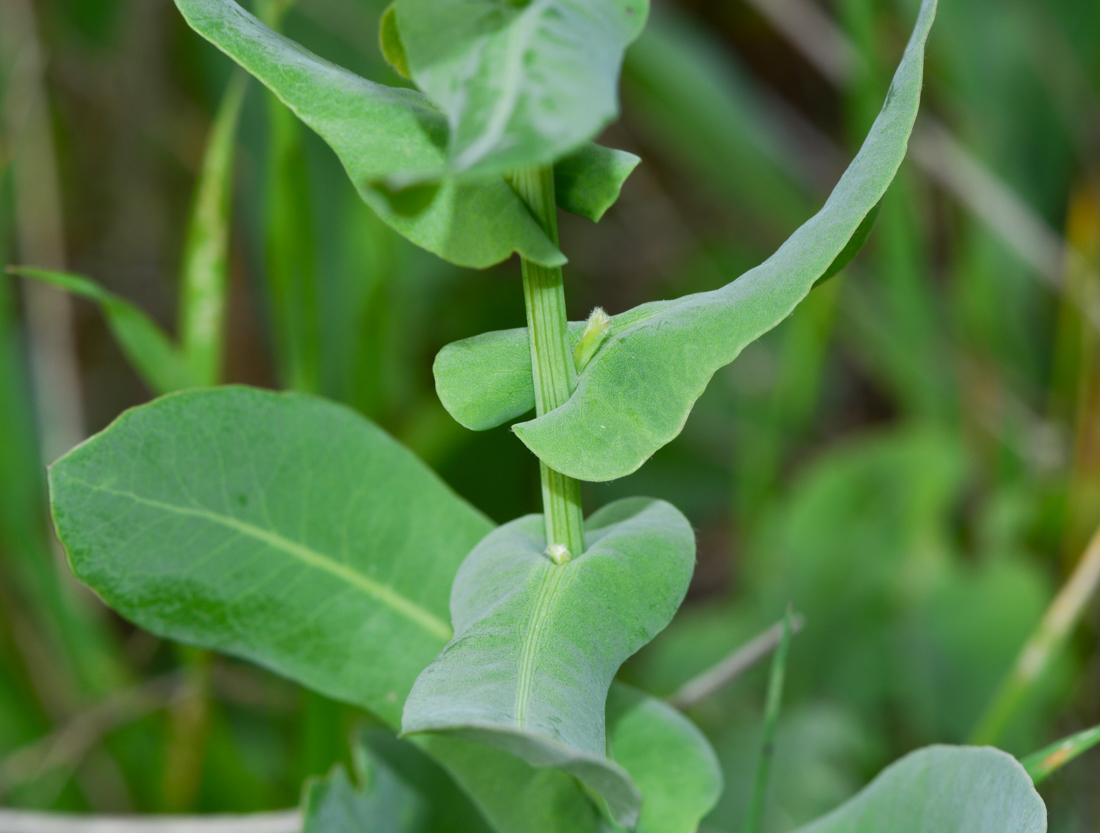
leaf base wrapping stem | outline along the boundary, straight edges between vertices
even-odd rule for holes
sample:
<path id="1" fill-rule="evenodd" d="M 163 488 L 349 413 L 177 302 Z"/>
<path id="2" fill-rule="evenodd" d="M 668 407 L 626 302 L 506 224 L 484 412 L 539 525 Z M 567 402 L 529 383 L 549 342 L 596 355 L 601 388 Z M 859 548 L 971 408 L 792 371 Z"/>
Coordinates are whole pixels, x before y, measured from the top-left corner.
<path id="1" fill-rule="evenodd" d="M 521 259 L 526 312 L 528 322 L 537 414 L 541 416 L 565 403 L 572 394 L 576 384 L 576 372 L 569 343 L 562 271 L 560 267 L 547 267 Z M 540 461 L 540 465 L 547 545 L 564 545 L 574 557 L 584 552 L 584 531 L 579 482 L 553 470 Z M 550 239 L 556 244 L 558 239 L 554 177 L 552 167 L 519 170 L 513 177 L 512 184 Z"/>

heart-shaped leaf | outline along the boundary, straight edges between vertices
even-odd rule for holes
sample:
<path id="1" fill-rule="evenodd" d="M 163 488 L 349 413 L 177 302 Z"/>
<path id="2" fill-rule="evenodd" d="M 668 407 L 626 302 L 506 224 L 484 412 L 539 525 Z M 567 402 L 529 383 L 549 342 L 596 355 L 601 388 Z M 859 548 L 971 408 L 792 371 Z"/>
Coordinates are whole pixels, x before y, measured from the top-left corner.
<path id="1" fill-rule="evenodd" d="M 694 565 L 694 535 L 690 524 L 673 506 L 660 501 L 636 498 L 616 502 L 594 514 L 586 525 L 586 551 L 562 566 L 547 556 L 543 517 L 527 516 L 494 530 L 471 552 L 457 573 L 450 600 L 455 637 L 417 679 L 406 703 L 402 724 L 403 732 L 447 732 L 504 749 L 536 766 L 554 766 L 575 775 L 602 795 L 617 821 L 632 827 L 637 820 L 641 797 L 625 770 L 607 758 L 604 713 L 608 688 L 619 666 L 667 625 L 684 598 Z"/>
<path id="2" fill-rule="evenodd" d="M 446 167 L 452 171 L 502 174 L 526 166 L 551 164 L 593 137 L 618 114 L 618 84 L 625 47 L 642 31 L 648 11 L 648 0 L 537 0 L 517 4 L 502 0 L 396 0 L 397 22 L 413 80 L 447 114 L 450 132 Z"/>
<path id="3" fill-rule="evenodd" d="M 513 426 L 516 434 L 551 468 L 581 480 L 606 481 L 634 472 L 657 450 L 679 434 L 693 406 L 716 370 L 734 360 L 745 346 L 784 320 L 833 264 L 852 256 L 848 243 L 870 229 L 866 219 L 878 203 L 903 160 L 919 104 L 925 42 L 935 14 L 936 0 L 924 0 L 917 23 L 881 112 L 863 146 L 820 212 L 799 229 L 769 260 L 723 288 L 674 300 L 647 304 L 613 317 L 609 337 L 580 375 L 575 393 L 564 405 L 536 419 Z M 469 427 L 489 427 L 526 412 L 533 404 L 525 330 L 515 330 L 482 335 L 445 348 L 436 363 L 436 380 L 440 398 L 455 418 Z"/>
<path id="4" fill-rule="evenodd" d="M 911 753 L 888 767 L 857 795 L 831 813 L 800 829 L 797 833 L 979 833 L 1045 833 L 1047 826 L 1045 807 L 1025 770 L 1012 756 L 993 748 L 933 746 Z"/>
<path id="5" fill-rule="evenodd" d="M 395 726 L 412 682 L 452 635 L 445 611 L 452 580 L 465 554 L 493 527 L 483 516 L 451 492 L 425 465 L 374 425 L 347 408 L 305 396 L 235 387 L 175 394 L 131 411 L 51 467 L 50 486 L 55 523 L 75 573 L 122 615 L 158 635 L 251 659 L 325 694 L 367 708 Z"/>

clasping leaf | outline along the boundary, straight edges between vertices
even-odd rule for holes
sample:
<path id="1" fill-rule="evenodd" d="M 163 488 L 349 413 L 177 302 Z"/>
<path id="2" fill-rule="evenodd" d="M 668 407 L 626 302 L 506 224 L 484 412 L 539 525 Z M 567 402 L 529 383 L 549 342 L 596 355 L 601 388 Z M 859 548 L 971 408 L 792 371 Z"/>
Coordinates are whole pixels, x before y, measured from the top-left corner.
<path id="1" fill-rule="evenodd" d="M 847 262 L 855 252 L 848 245 L 870 231 L 869 219 L 903 160 L 919 104 L 925 42 L 935 14 L 937 0 L 924 0 L 912 35 L 881 112 L 862 147 L 821 211 L 795 232 L 770 259 L 723 288 L 674 300 L 650 303 L 613 317 L 610 336 L 579 376 L 576 391 L 565 404 L 539 418 L 513 426 L 520 439 L 552 469 L 581 480 L 606 481 L 635 472 L 655 451 L 678 436 L 693 406 L 717 370 L 734 360 L 745 346 L 782 322 L 834 264 Z M 485 334 L 444 348 L 435 365 L 437 392 L 450 413 L 462 424 L 479 429 L 500 424 L 533 408 L 526 330 Z M 570 325 L 574 345 L 584 325 Z"/>
<path id="2" fill-rule="evenodd" d="M 489 267 L 517 252 L 531 261 L 550 266 L 561 265 L 566 259 L 530 215 L 529 211 L 502 176 L 478 174 L 474 179 L 440 175 L 446 171 L 449 129 L 446 117 L 420 92 L 373 83 L 318 57 L 266 26 L 231 0 L 175 0 L 190 25 L 273 91 L 300 119 L 316 131 L 336 152 L 361 197 L 387 224 L 414 243 L 454 263 L 477 268 Z M 635 157 L 595 146 L 585 149 L 584 170 L 565 173 L 567 195 L 562 206 L 594 219 L 615 199 Z M 394 178 L 421 184 L 411 196 L 393 192 Z M 579 141 L 565 150 L 580 152 Z"/>
<path id="3" fill-rule="evenodd" d="M 618 82 L 625 48 L 641 33 L 648 11 L 648 0 L 533 0 L 523 3 L 494 0 L 396 0 L 397 24 L 413 80 L 447 116 L 450 130 L 446 167 L 452 171 L 502 174 L 521 167 L 551 164 L 593 137 L 618 114 Z"/>
<path id="4" fill-rule="evenodd" d="M 455 637 L 417 679 L 406 703 L 402 724 L 404 733 L 444 732 L 501 748 L 538 767 L 553 766 L 571 773 L 602 795 L 617 822 L 632 827 L 637 821 L 642 798 L 627 772 L 607 757 L 604 712 L 608 689 L 620 665 L 668 624 L 685 595 L 694 565 L 694 534 L 688 521 L 667 502 L 636 498 L 619 501 L 592 515 L 586 526 L 586 551 L 562 566 L 547 557 L 542 516 L 527 516 L 497 529 L 476 546 L 459 569 L 450 598 Z"/>

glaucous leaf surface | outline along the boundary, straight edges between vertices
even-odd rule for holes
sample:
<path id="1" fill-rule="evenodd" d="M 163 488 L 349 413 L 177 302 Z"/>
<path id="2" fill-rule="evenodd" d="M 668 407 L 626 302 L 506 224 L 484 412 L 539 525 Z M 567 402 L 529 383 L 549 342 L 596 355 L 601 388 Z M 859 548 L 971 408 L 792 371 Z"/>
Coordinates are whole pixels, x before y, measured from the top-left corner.
<path id="1" fill-rule="evenodd" d="M 912 35 L 881 112 L 862 147 L 821 211 L 805 224 L 769 260 L 722 289 L 644 305 L 612 318 L 611 336 L 580 375 L 575 393 L 564 405 L 532 421 L 517 424 L 513 430 L 549 467 L 581 480 L 606 481 L 634 472 L 658 449 L 676 437 L 714 372 L 734 359 L 746 345 L 781 322 L 834 263 L 854 253 L 846 248 L 859 235 L 903 160 L 919 102 L 926 39 L 935 14 L 936 0 L 924 0 Z M 491 427 L 525 412 L 534 404 L 529 369 L 524 370 L 521 357 L 527 348 L 525 330 L 485 334 L 445 348 L 436 362 L 436 386 L 443 403 L 458 421 L 471 427 Z"/>
<path id="2" fill-rule="evenodd" d="M 396 776 L 420 795 L 430 798 L 425 804 L 425 826 L 430 833 L 497 833 L 471 799 L 440 763 L 431 756 L 426 749 L 414 741 L 399 738 L 390 730 L 372 727 L 362 732 L 357 740 L 360 745 L 365 746 L 368 754 L 383 761 Z M 479 765 L 474 757 L 470 765 Z M 574 784 L 573 791 L 579 792 Z"/>
<path id="3" fill-rule="evenodd" d="M 593 137 L 618 114 L 618 84 L 625 47 L 641 33 L 648 11 L 648 0 L 533 0 L 524 4 L 502 0 L 396 0 L 397 22 L 412 77 L 418 86 L 446 114 L 450 128 L 447 156 L 448 170 L 503 174 L 521 167 L 550 164 Z"/>
<path id="4" fill-rule="evenodd" d="M 96 282 L 76 274 L 29 268 L 15 268 L 13 273 L 50 283 L 73 294 L 98 304 L 114 337 L 127 359 L 151 390 L 157 393 L 167 393 L 201 385 L 179 349 L 167 334 L 141 310 L 126 300 L 104 289 Z"/>
<path id="5" fill-rule="evenodd" d="M 250 658 L 309 687 L 372 710 L 391 726 L 398 726 L 401 704 L 417 675 L 450 640 L 448 598 L 454 575 L 470 548 L 491 529 L 491 524 L 452 493 L 419 461 L 372 424 L 346 408 L 306 396 L 234 388 L 176 394 L 125 414 L 115 424 L 53 465 L 50 476 L 55 521 L 74 570 L 122 614 L 157 634 Z M 554 769 L 535 769 L 499 750 L 438 736 L 420 737 L 502 833 L 600 830 L 600 817 L 573 778 Z M 612 753 L 622 748 L 621 764 L 637 782 L 647 803 L 660 808 L 676 798 L 667 794 L 678 782 L 664 769 L 670 762 L 702 773 L 713 756 L 688 721 L 673 722 L 652 699 L 616 707 L 615 685 L 608 714 Z M 546 808 L 535 826 L 531 807 Z"/>
<path id="6" fill-rule="evenodd" d="M 561 265 L 565 260 L 506 182 L 499 176 L 468 184 L 448 178 L 437 184 L 414 189 L 415 193 L 391 194 L 381 183 L 400 173 L 438 171 L 444 168 L 448 131 L 445 118 L 423 95 L 415 91 L 378 85 L 323 60 L 268 27 L 231 0 L 176 0 L 188 24 L 265 84 L 336 151 L 361 197 L 389 225 L 416 244 L 460 266 L 485 267 L 504 260 L 515 251 L 543 265 Z"/>
<path id="7" fill-rule="evenodd" d="M 699 820 L 713 808 L 722 789 L 722 775 L 714 752 L 705 737 L 687 718 L 664 702 L 618 682 L 611 683 L 606 710 L 609 755 L 632 777 L 644 800 L 636 833 L 695 833 Z M 416 742 L 430 752 L 467 791 L 498 833 L 533 833 L 607 831 L 607 827 L 589 799 L 577 789 L 575 779 L 558 769 L 533 767 L 508 753 L 448 735 L 425 734 L 413 736 Z"/>
<path id="8" fill-rule="evenodd" d="M 302 395 L 270 393 L 246 388 L 222 388 L 171 395 L 122 415 L 112 426 L 56 462 L 49 473 L 54 519 L 74 572 L 122 615 L 158 635 L 251 659 L 329 696 L 367 708 L 395 726 L 412 682 L 452 635 L 445 611 L 453 577 L 464 556 L 492 527 L 483 516 L 451 492 L 423 463 L 374 425 L 347 408 Z"/>
<path id="9" fill-rule="evenodd" d="M 455 264 L 484 269 L 517 253 L 535 262 L 550 266 L 564 264 L 566 258 L 544 234 L 518 196 L 501 176 L 480 176 L 468 181 L 450 176 L 434 181 L 445 166 L 449 130 L 445 116 L 420 92 L 373 83 L 320 58 L 266 26 L 232 0 L 176 0 L 189 25 L 260 80 L 333 148 L 361 197 L 387 224 L 416 244 Z M 563 208 L 596 219 L 613 199 L 632 168 L 621 152 L 587 147 L 589 168 L 565 172 Z M 396 178 L 421 183 L 416 187 L 395 191 L 389 186 Z"/>
<path id="10" fill-rule="evenodd" d="M 326 777 L 312 779 L 304 785 L 302 803 L 302 833 L 362 833 L 367 830 L 383 833 L 428 833 L 426 799 L 396 774 L 386 763 L 370 753 L 366 747 L 359 746 L 354 749 L 358 783 L 353 782 L 343 764 L 336 765 Z"/>
<path id="11" fill-rule="evenodd" d="M 606 710 L 609 755 L 630 774 L 644 799 L 635 833 L 695 833 L 702 818 L 715 807 L 723 789 L 723 775 L 716 755 L 706 738 L 684 715 L 664 701 L 645 694 L 629 686 L 616 682 L 610 687 Z"/>
<path id="12" fill-rule="evenodd" d="M 558 769 L 533 767 L 502 750 L 448 735 L 427 734 L 414 736 L 413 740 L 443 767 L 469 796 L 497 833 L 607 833 L 607 828 L 596 806 L 579 787 L 575 778 Z"/>
<path id="13" fill-rule="evenodd" d="M 627 152 L 608 148 L 592 143 L 585 143 L 580 149 L 558 160 L 554 167 L 556 202 L 561 209 L 597 222 L 618 199 L 624 182 L 641 161 L 639 157 Z"/>
<path id="14" fill-rule="evenodd" d="M 796 833 L 961 833 L 1045 833 L 1047 826 L 1045 807 L 1025 770 L 1011 755 L 990 747 L 964 747 L 932 746 L 909 754 L 884 770 L 861 792 L 831 813 L 800 829 Z"/>
<path id="15" fill-rule="evenodd" d="M 607 757 L 605 710 L 608 687 L 620 665 L 668 624 L 683 599 L 695 564 L 694 533 L 689 523 L 671 504 L 635 497 L 611 504 L 593 515 L 586 524 L 586 552 L 559 566 L 547 554 L 542 515 L 527 516 L 494 530 L 469 554 L 456 575 L 450 600 L 455 637 L 417 679 L 404 708 L 403 732 L 446 732 L 504 749 L 536 766 L 554 766 L 573 774 L 603 796 L 617 822 L 634 826 L 642 799 L 626 771 Z"/>

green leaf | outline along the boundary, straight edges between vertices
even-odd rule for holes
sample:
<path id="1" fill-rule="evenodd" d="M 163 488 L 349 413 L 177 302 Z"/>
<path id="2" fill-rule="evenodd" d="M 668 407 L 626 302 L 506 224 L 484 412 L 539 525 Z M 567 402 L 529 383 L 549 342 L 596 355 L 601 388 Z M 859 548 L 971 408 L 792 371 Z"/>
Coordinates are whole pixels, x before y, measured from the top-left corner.
<path id="1" fill-rule="evenodd" d="M 339 763 L 324 779 L 312 779 L 304 785 L 302 806 L 303 826 L 302 833 L 361 833 L 365 831 L 379 831 L 383 833 L 417 833 L 426 830 L 427 809 L 424 798 L 404 781 L 384 762 L 360 744 L 353 751 L 356 766 L 357 784 L 353 782 L 344 766 Z"/>
<path id="2" fill-rule="evenodd" d="M 598 134 L 618 113 L 618 82 L 625 48 L 642 31 L 648 11 L 648 0 L 539 0 L 516 4 L 490 0 L 397 0 L 397 19 L 413 80 L 447 114 L 450 131 L 446 166 L 452 171 L 506 173 L 521 167 L 550 164 Z"/>
<path id="3" fill-rule="evenodd" d="M 561 265 L 566 259 L 542 231 L 511 187 L 500 176 L 464 183 L 451 178 L 402 193 L 393 193 L 382 184 L 399 174 L 425 175 L 444 169 L 448 130 L 445 118 L 420 92 L 377 85 L 315 56 L 297 44 L 270 29 L 231 0 L 175 0 L 189 25 L 265 84 L 336 151 L 361 197 L 387 224 L 418 245 L 458 265 L 482 268 L 500 262 L 516 251 L 531 261 L 550 266 Z"/>
<path id="4" fill-rule="evenodd" d="M 714 372 L 735 359 L 743 347 L 780 323 L 843 254 L 885 192 L 902 161 L 919 104 L 924 46 L 935 12 L 936 0 L 923 0 L 920 15 L 884 105 L 863 146 L 821 211 L 801 228 L 769 260 L 724 288 L 671 301 L 649 303 L 612 318 L 611 335 L 579 377 L 576 391 L 567 403 L 537 419 L 516 425 L 513 430 L 548 466 L 569 476 L 592 481 L 612 480 L 637 470 L 654 452 L 677 436 Z M 445 348 L 435 364 L 437 389 L 444 405 L 461 424 L 480 428 L 500 424 L 534 406 L 529 369 L 523 371 L 520 356 L 527 351 L 526 332 L 515 330 L 482 335 Z"/>
<path id="5" fill-rule="evenodd" d="M 282 387 L 314 394 L 320 387 L 320 351 L 318 284 L 316 273 L 314 226 L 308 172 L 302 139 L 303 133 L 300 121 L 272 92 L 264 90 L 268 131 L 265 207 L 265 274 L 269 298 L 273 344 Z M 258 5 L 260 19 L 274 30 L 278 30 L 283 16 L 297 0 L 268 0 Z"/>
<path id="6" fill-rule="evenodd" d="M 413 740 L 442 765 L 473 801 L 497 833 L 607 833 L 599 812 L 571 776 L 557 769 L 535 768 L 503 751 L 474 742 L 444 735 L 418 735 Z"/>
<path id="7" fill-rule="evenodd" d="M 630 827 L 636 823 L 641 799 L 627 772 L 608 758 L 604 716 L 608 687 L 620 665 L 668 624 L 684 598 L 694 565 L 694 533 L 689 523 L 671 504 L 638 498 L 617 501 L 594 514 L 586 525 L 586 551 L 565 564 L 556 565 L 546 553 L 544 518 L 529 515 L 493 531 L 471 552 L 457 573 L 451 595 L 451 613 L 456 635 L 417 680 L 405 705 L 402 732 L 447 732 L 506 750 L 537 767 L 553 766 L 571 773 L 604 797 L 615 820 Z"/>
<path id="8" fill-rule="evenodd" d="M 1076 733 L 1022 759 L 1021 763 L 1036 785 L 1074 759 L 1100 744 L 1100 725 Z"/>
<path id="9" fill-rule="evenodd" d="M 705 737 L 684 715 L 663 701 L 617 682 L 610 687 L 606 711 L 610 756 L 630 774 L 644 800 L 635 833 L 695 833 L 701 820 L 717 803 L 723 788 L 723 777 L 716 755 Z"/>
<path id="10" fill-rule="evenodd" d="M 664 702 L 615 681 L 610 687 L 606 710 L 609 755 L 632 777 L 644 799 L 636 833 L 695 833 L 700 819 L 714 807 L 722 788 L 722 773 L 708 741 L 688 719 Z M 498 833 L 537 833 L 607 831 L 594 807 L 570 776 L 557 769 L 535 768 L 502 751 L 447 735 L 427 734 L 414 736 L 414 740 L 442 763 L 471 796 Z"/>
<path id="11" fill-rule="evenodd" d="M 860 224 L 851 238 L 829 267 L 814 283 L 815 287 L 835 276 L 850 263 L 864 246 L 872 231 L 879 215 L 882 204 L 880 200 L 871 210 Z"/>
<path id="12" fill-rule="evenodd" d="M 426 803 L 425 828 L 432 833 L 500 833 L 492 829 L 482 813 L 453 777 L 416 742 L 399 738 L 393 732 L 383 729 L 368 729 L 360 734 L 359 743 L 367 747 L 369 754 L 381 760 L 404 782 L 421 795 L 430 798 Z M 574 793 L 580 793 L 574 783 L 572 789 Z M 483 747 L 486 752 L 496 752 Z"/>
<path id="13" fill-rule="evenodd" d="M 124 616 L 163 636 L 242 656 L 334 697 L 369 708 L 393 727 L 415 677 L 451 638 L 445 619 L 452 580 L 467 552 L 492 526 L 446 489 L 430 471 L 368 421 L 345 408 L 306 396 L 229 387 L 173 395 L 132 411 L 51 467 L 50 478 L 55 521 L 74 570 Z M 422 736 L 426 748 L 448 768 L 499 831 L 511 833 L 599 831 L 599 817 L 573 778 L 557 770 L 533 768 L 502 751 L 437 736 Z M 612 755 L 636 781 L 644 799 L 642 823 L 661 807 L 680 806 L 686 819 L 700 812 L 716 776 L 708 747 L 691 724 L 652 698 L 618 694 L 614 685 L 606 714 Z M 700 774 L 694 791 L 676 779 L 685 771 Z M 546 807 L 546 817 L 532 822 L 532 807 Z"/>
<path id="14" fill-rule="evenodd" d="M 426 466 L 374 425 L 349 409 L 303 395 L 270 393 L 241 387 L 175 394 L 126 413 L 109 428 L 53 465 L 50 480 L 54 519 L 74 572 L 126 618 L 159 635 L 250 659 L 329 696 L 367 708 L 397 726 L 405 697 L 417 676 L 452 635 L 444 614 L 453 576 L 466 553 L 492 528 L 488 521 L 449 490 Z"/>
<path id="15" fill-rule="evenodd" d="M 397 27 L 396 12 L 396 2 L 391 2 L 384 11 L 380 20 L 379 34 L 380 46 L 383 56 L 387 62 L 400 76 L 406 79 L 411 79 L 411 73 L 404 47 Z"/>
<path id="16" fill-rule="evenodd" d="M 158 393 L 167 393 L 192 387 L 197 387 L 201 384 L 182 354 L 167 334 L 138 308 L 89 279 L 75 274 L 23 267 L 12 267 L 9 272 L 50 283 L 78 296 L 92 301 L 98 304 L 116 340 L 129 361 L 150 389 Z"/>
<path id="17" fill-rule="evenodd" d="M 933 746 L 909 754 L 887 768 L 857 795 L 828 815 L 800 829 L 798 833 L 981 833 L 1046 833 L 1046 808 L 1022 766 L 1008 754 L 992 748 Z"/>
<path id="18" fill-rule="evenodd" d="M 181 275 L 182 292 L 181 296 L 179 334 L 183 352 L 194 376 L 204 386 L 214 385 L 221 381 L 228 288 L 228 267 L 233 165 L 238 124 L 247 86 L 247 76 L 239 72 L 234 74 L 217 113 L 209 138 L 187 232 Z"/>
<path id="19" fill-rule="evenodd" d="M 559 160 L 554 167 L 554 175 L 557 204 L 562 209 L 598 222 L 607 210 L 619 197 L 623 183 L 641 161 L 637 156 L 628 152 L 606 148 L 592 143 L 586 143 L 577 151 Z"/>

